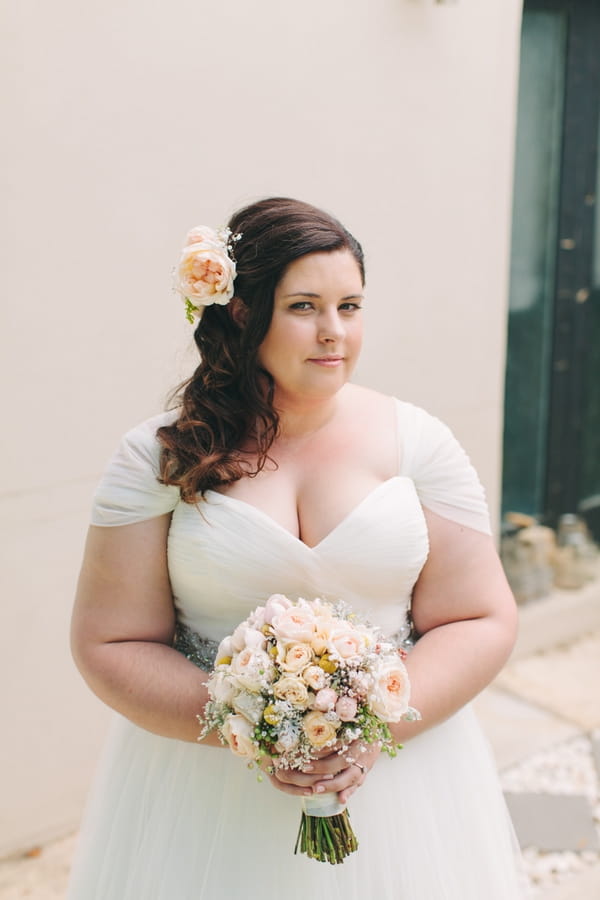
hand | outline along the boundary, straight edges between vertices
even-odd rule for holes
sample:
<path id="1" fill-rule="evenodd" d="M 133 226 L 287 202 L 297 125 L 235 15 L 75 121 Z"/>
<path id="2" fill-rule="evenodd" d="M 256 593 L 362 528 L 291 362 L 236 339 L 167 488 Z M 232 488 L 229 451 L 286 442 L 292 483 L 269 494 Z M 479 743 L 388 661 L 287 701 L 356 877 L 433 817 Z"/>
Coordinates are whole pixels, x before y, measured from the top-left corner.
<path id="1" fill-rule="evenodd" d="M 340 803 L 346 803 L 349 798 L 364 782 L 368 773 L 374 764 L 381 751 L 380 743 L 366 744 L 356 741 L 348 747 L 344 753 L 335 747 L 321 753 L 303 771 L 276 767 L 277 760 L 269 760 L 270 765 L 275 768 L 275 772 L 269 776 L 272 784 L 278 789 L 286 793 L 298 796 L 310 796 L 316 793 L 333 792 L 339 794 Z"/>

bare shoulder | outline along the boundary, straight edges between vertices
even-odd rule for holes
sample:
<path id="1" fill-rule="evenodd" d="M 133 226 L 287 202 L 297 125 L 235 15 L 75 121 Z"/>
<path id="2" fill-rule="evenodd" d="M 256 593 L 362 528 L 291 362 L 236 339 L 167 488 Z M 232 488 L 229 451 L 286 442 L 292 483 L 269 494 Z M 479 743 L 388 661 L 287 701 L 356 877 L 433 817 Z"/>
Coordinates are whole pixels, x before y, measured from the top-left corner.
<path id="1" fill-rule="evenodd" d="M 345 406 L 353 415 L 360 414 L 365 416 L 366 421 L 384 419 L 393 420 L 395 399 L 391 396 L 355 383 L 349 383 L 343 388 Z"/>
<path id="2" fill-rule="evenodd" d="M 355 452 L 362 458 L 367 466 L 377 473 L 378 478 L 385 480 L 398 473 L 398 451 L 395 400 L 390 396 L 355 384 L 349 384 L 344 387 L 343 406 L 343 424 L 342 431 Z"/>

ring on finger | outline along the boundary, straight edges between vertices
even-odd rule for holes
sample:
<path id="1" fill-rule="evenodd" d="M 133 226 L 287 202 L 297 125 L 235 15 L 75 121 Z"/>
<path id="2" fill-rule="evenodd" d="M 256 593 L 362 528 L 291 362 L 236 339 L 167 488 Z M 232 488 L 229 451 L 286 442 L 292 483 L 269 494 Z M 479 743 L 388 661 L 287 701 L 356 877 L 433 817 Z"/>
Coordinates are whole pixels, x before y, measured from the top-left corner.
<path id="1" fill-rule="evenodd" d="M 366 775 L 367 769 L 366 771 L 366 767 L 356 761 L 351 764 L 357 766 L 360 770 L 363 776 Z"/>

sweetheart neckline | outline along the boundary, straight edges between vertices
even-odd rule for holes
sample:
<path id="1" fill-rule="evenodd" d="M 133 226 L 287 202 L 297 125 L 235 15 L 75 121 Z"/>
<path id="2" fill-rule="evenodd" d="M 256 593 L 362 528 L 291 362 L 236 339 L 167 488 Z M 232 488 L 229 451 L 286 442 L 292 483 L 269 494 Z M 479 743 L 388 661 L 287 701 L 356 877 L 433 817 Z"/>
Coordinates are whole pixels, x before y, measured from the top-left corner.
<path id="1" fill-rule="evenodd" d="M 318 551 L 321 546 L 340 530 L 359 510 L 364 505 L 378 493 L 382 488 L 400 480 L 412 481 L 411 477 L 404 475 L 394 475 L 374 486 L 321 540 L 314 545 L 309 545 L 278 522 L 267 513 L 258 507 L 242 499 L 212 489 L 206 490 L 205 495 L 211 494 L 228 502 L 245 508 L 251 511 L 275 529 L 286 535 L 296 544 L 312 552 Z"/>

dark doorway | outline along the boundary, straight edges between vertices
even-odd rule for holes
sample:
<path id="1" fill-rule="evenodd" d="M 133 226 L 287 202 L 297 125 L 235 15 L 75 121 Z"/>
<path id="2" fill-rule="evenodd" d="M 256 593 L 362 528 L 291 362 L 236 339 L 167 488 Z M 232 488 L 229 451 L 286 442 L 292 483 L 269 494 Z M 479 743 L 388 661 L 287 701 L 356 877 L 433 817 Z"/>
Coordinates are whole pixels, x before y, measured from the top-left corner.
<path id="1" fill-rule="evenodd" d="M 526 0 L 523 16 L 515 178 L 505 411 L 503 510 L 527 513 L 552 526 L 561 514 L 578 513 L 586 519 L 596 539 L 600 539 L 600 218 L 599 211 L 600 173 L 598 154 L 600 107 L 600 3 L 595 0 Z"/>

